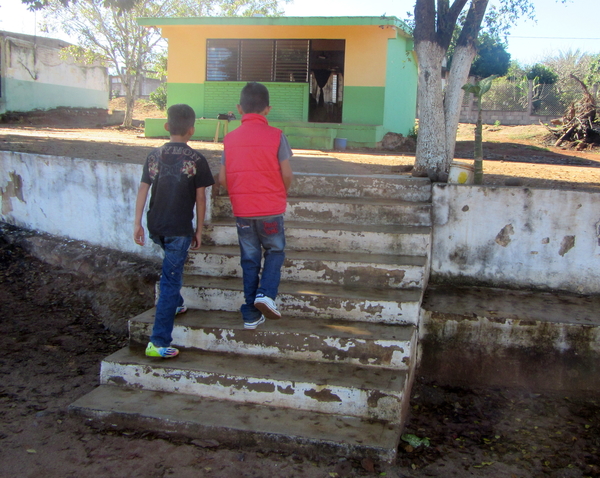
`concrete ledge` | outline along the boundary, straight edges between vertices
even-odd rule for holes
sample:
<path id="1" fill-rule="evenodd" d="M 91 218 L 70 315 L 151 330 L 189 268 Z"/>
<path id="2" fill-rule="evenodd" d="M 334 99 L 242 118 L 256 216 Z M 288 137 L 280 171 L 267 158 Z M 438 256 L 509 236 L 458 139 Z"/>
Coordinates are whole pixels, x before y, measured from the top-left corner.
<path id="1" fill-rule="evenodd" d="M 422 354 L 419 374 L 445 384 L 463 384 L 479 386 L 506 386 L 540 390 L 600 391 L 600 297 L 484 288 L 462 288 L 447 286 L 435 286 L 428 289 L 423 303 L 424 315 L 421 344 Z"/>

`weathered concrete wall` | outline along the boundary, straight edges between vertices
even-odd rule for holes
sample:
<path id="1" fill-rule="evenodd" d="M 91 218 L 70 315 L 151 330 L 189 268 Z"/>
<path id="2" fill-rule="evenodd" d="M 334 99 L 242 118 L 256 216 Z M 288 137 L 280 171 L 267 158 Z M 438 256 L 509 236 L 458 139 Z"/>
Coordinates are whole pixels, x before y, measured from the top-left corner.
<path id="1" fill-rule="evenodd" d="M 0 151 L 0 193 L 2 200 L 2 208 L 0 212 L 0 221 L 23 228 L 35 230 L 56 236 L 87 242 L 94 245 L 151 258 L 161 258 L 161 250 L 148 239 L 143 248 L 133 242 L 133 226 L 137 192 L 142 172 L 142 165 L 103 161 L 95 161 L 62 157 Z M 211 188 L 207 188 L 207 219 L 211 213 Z M 143 223 L 145 227 L 145 213 Z"/>
<path id="2" fill-rule="evenodd" d="M 482 187 L 438 184 L 433 187 L 434 227 L 432 257 L 432 279 L 436 282 L 449 282 L 469 284 L 482 284 L 499 287 L 561 290 L 583 294 L 600 294 L 600 244 L 599 240 L 600 214 L 598 207 L 600 195 L 596 193 L 519 188 Z"/>
<path id="3" fill-rule="evenodd" d="M 79 240 L 125 252 L 131 252 L 148 258 L 159 257 L 159 248 L 149 244 L 142 248 L 136 245 L 132 240 L 135 201 L 141 174 L 142 165 L 107 162 L 10 152 L 0 152 L 0 193 L 2 197 L 1 221 L 27 229 L 33 229 L 56 236 Z"/>
<path id="4" fill-rule="evenodd" d="M 556 118 L 556 115 L 533 115 L 526 111 L 509 111 L 487 110 L 482 110 L 482 123 L 492 125 L 497 121 L 503 125 L 522 125 L 539 124 L 540 121 L 544 123 L 549 123 L 552 119 Z M 478 111 L 474 105 L 470 104 L 461 106 L 460 122 L 465 123 L 476 123 L 478 115 Z"/>
<path id="5" fill-rule="evenodd" d="M 64 41 L 6 32 L 0 32 L 0 49 L 2 53 L 0 60 L 0 70 L 2 78 L 0 101 L 0 112 L 11 111 L 30 111 L 36 109 L 50 109 L 60 107 L 99 108 L 107 109 L 108 105 L 108 76 L 107 69 L 99 64 L 87 66 L 73 60 L 61 58 L 61 50 L 70 45 Z"/>

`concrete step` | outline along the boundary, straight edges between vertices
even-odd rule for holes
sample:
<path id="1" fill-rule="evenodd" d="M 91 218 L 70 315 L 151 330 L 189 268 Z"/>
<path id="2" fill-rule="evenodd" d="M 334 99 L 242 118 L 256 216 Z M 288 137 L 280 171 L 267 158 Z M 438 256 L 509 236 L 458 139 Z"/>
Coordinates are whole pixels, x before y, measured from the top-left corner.
<path id="1" fill-rule="evenodd" d="M 298 282 L 281 282 L 276 303 L 282 314 L 299 318 L 318 318 L 393 324 L 417 324 L 422 292 L 421 288 L 407 289 L 375 289 L 368 286 L 360 287 L 350 287 Z M 241 278 L 221 278 L 202 276 L 185 276 L 183 288 L 181 292 L 187 306 L 195 309 L 237 311 L 243 302 L 243 288 Z"/>
<path id="2" fill-rule="evenodd" d="M 334 364 L 193 350 L 184 350 L 176 359 L 168 360 L 145 357 L 143 348 L 127 347 L 102 360 L 100 376 L 100 383 L 140 389 L 200 396 L 208 398 L 266 405 L 281 408 L 289 408 L 383 420 L 395 423 L 400 420 L 401 407 L 407 383 L 407 371 L 380 368 L 376 369 L 348 364 Z"/>
<path id="3" fill-rule="evenodd" d="M 459 287 L 439 284 L 429 287 L 423 302 L 423 336 L 427 353 L 423 355 L 421 367 L 429 377 L 441 383 L 467 383 L 473 386 L 516 387 L 538 390 L 563 390 L 598 393 L 600 386 L 600 296 L 570 294 L 556 291 L 550 292 L 479 287 Z"/>
<path id="4" fill-rule="evenodd" d="M 299 198 L 289 197 L 287 210 L 284 216 L 286 221 L 293 221 L 314 223 L 372 225 L 383 224 L 402 224 L 416 226 L 431 226 L 431 204 L 424 202 L 410 202 L 391 199 L 351 198 L 339 198 L 305 197 Z M 220 218 L 234 217 L 228 196 L 216 196 L 213 202 L 213 217 Z"/>
<path id="5" fill-rule="evenodd" d="M 255 447 L 293 453 L 313 453 L 319 456 L 326 454 L 362 459 L 366 457 L 390 463 L 395 461 L 402 424 L 393 424 L 354 417 L 324 414 L 300 410 L 284 409 L 278 410 L 268 406 L 238 403 L 225 400 L 214 400 L 181 394 L 148 391 L 109 386 L 100 386 L 71 405 L 70 410 L 83 416 L 94 419 L 112 429 L 143 429 L 202 439 L 213 439 L 224 445 L 234 448 L 251 449 Z"/>
<path id="6" fill-rule="evenodd" d="M 286 251 L 286 258 L 282 271 L 282 281 L 316 282 L 335 285 L 352 286 L 367 284 L 374 288 L 388 287 L 394 289 L 422 287 L 426 262 L 426 256 L 395 256 L 382 254 L 317 252 L 307 251 Z M 184 272 L 188 274 L 199 274 L 217 277 L 242 277 L 239 246 L 204 246 L 200 251 L 191 251 Z"/>
<path id="7" fill-rule="evenodd" d="M 423 226 L 387 225 L 375 226 L 346 224 L 327 224 L 319 222 L 309 223 L 293 221 L 285 221 L 286 250 L 337 252 L 343 251 L 351 253 L 384 254 L 397 255 L 428 256 L 430 248 L 431 227 Z M 222 218 L 213 220 L 204 226 L 203 245 L 239 245 L 234 218 Z"/>
<path id="8" fill-rule="evenodd" d="M 410 176 L 394 175 L 349 175 L 327 174 L 304 174 L 294 174 L 294 180 L 288 193 L 288 197 L 335 197 L 354 198 L 358 197 L 369 198 L 391 199 L 403 201 L 420 202 L 431 201 L 432 189 L 430 180 L 426 178 L 414 178 Z"/>
<path id="9" fill-rule="evenodd" d="M 180 347 L 216 352 L 225 352 L 321 362 L 351 364 L 375 367 L 386 367 L 406 371 L 415 361 L 416 328 L 412 326 L 389 325 L 333 320 L 285 318 L 278 320 L 269 320 L 254 330 L 244 330 L 240 312 L 233 312 L 189 309 L 188 313 L 177 316 L 173 332 L 173 344 Z M 145 346 L 151 334 L 155 308 L 129 320 L 130 342 Z"/>
<path id="10" fill-rule="evenodd" d="M 414 178 L 410 176 L 394 175 L 352 175 L 295 173 L 293 183 L 287 195 L 292 198 L 305 197 L 373 198 L 392 199 L 415 202 L 426 202 L 431 200 L 432 188 L 430 180 L 426 178 Z M 220 195 L 226 195 L 226 190 L 220 189 Z"/>

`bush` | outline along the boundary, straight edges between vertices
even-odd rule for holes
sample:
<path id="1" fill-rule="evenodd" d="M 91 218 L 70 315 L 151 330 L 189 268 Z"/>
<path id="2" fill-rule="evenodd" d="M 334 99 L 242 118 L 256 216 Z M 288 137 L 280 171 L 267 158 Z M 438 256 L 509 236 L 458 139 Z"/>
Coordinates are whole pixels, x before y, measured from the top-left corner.
<path id="1" fill-rule="evenodd" d="M 149 99 L 156 107 L 162 111 L 166 110 L 167 100 L 167 91 L 166 84 L 161 84 L 156 90 L 149 95 Z"/>

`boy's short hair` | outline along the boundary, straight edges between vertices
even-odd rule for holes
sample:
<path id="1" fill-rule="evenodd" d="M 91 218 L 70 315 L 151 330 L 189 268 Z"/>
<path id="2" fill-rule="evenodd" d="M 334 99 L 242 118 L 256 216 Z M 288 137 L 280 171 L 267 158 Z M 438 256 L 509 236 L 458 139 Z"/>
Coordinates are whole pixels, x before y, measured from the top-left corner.
<path id="1" fill-rule="evenodd" d="M 241 108 L 244 113 L 262 113 L 269 105 L 269 91 L 264 85 L 256 82 L 248 82 L 246 86 L 242 89 L 240 97 L 240 104 Z"/>
<path id="2" fill-rule="evenodd" d="M 169 107 L 167 112 L 169 129 L 169 133 L 173 135 L 184 136 L 190 128 L 194 126 L 196 117 L 193 109 L 188 104 L 176 104 Z"/>

